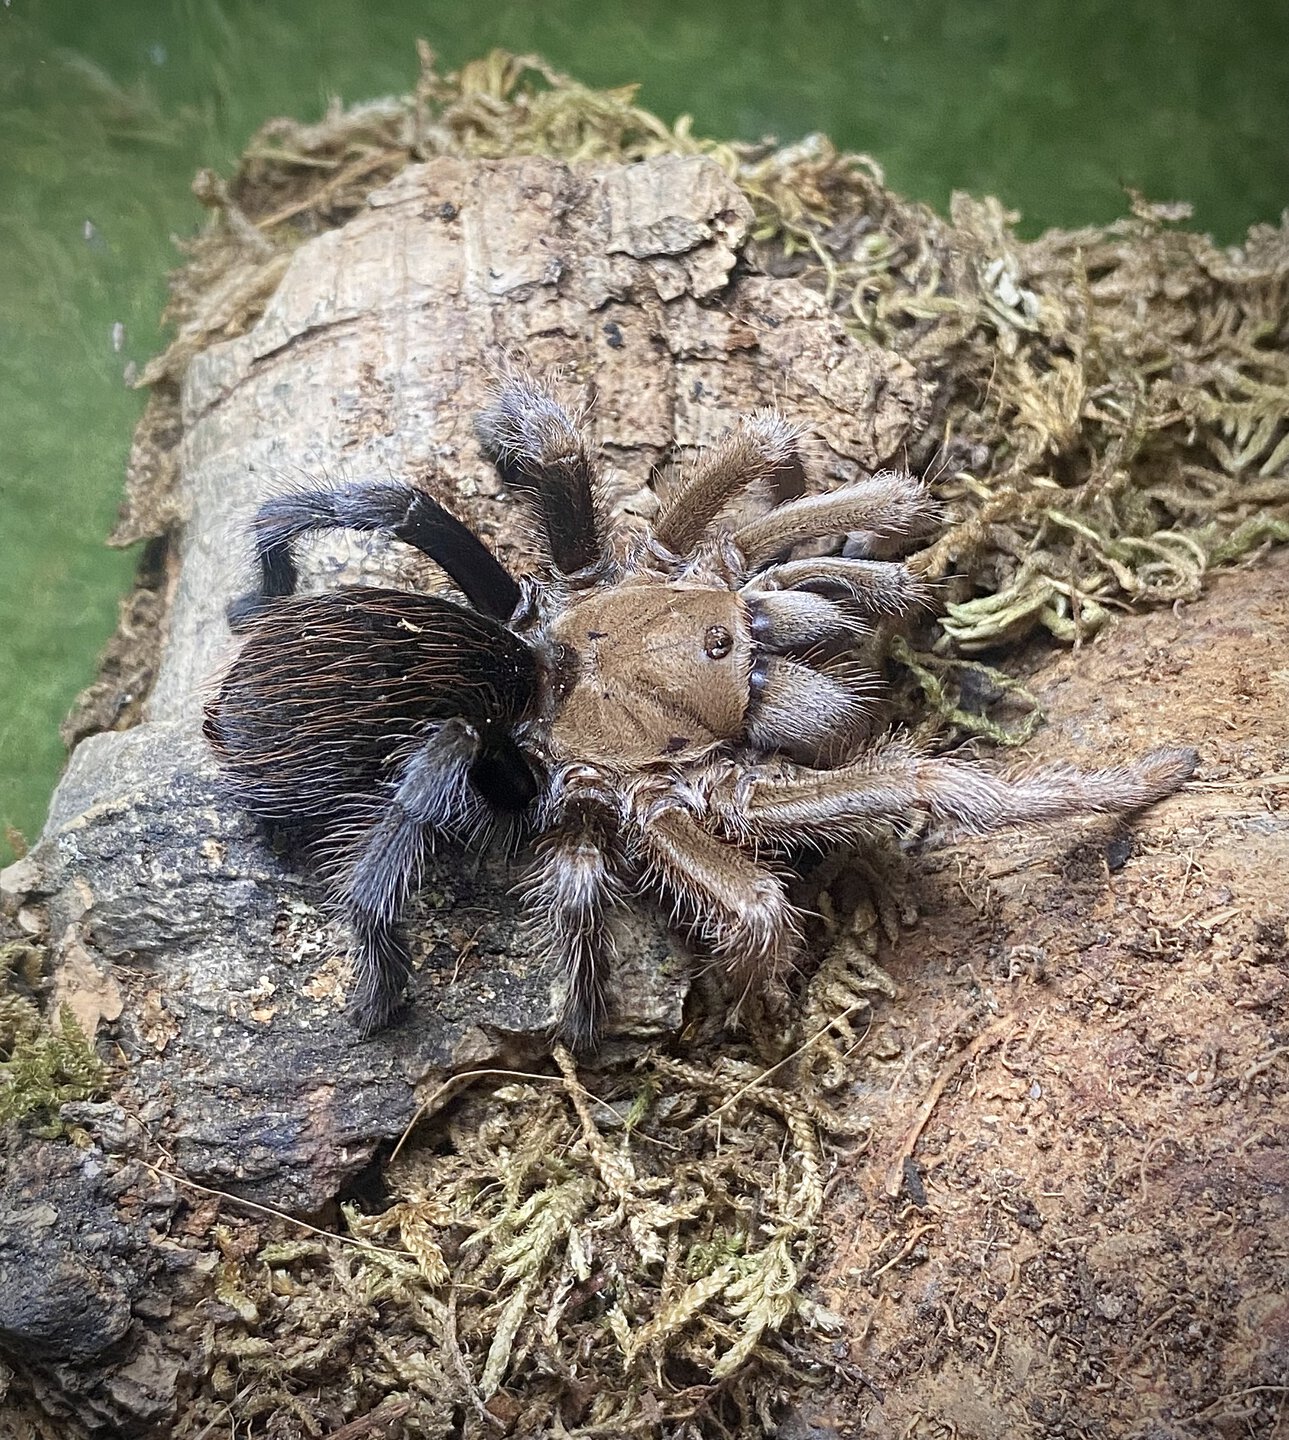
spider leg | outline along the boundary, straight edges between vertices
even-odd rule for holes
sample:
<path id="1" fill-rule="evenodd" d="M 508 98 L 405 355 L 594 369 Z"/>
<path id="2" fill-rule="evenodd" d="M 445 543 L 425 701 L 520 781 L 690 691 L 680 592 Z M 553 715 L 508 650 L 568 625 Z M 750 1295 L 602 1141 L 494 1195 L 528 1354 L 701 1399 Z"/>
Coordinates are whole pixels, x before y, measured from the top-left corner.
<path id="1" fill-rule="evenodd" d="M 336 892 L 355 937 L 355 984 L 349 1001 L 358 1029 L 364 1037 L 386 1026 L 397 1015 L 411 967 L 407 945 L 398 932 L 398 923 L 410 886 L 419 872 L 427 846 L 437 832 L 466 838 L 486 826 L 489 812 L 471 785 L 471 770 L 481 747 L 477 731 L 464 720 L 448 720 L 439 725 L 418 751 L 403 763 L 384 813 L 364 831 L 349 852 L 351 863 L 335 877 Z"/>
<path id="2" fill-rule="evenodd" d="M 599 477 L 593 449 L 581 425 L 544 386 L 522 373 L 510 372 L 501 379 L 490 403 L 476 420 L 476 432 L 484 450 L 506 484 L 536 497 L 544 527 L 546 548 L 555 569 L 568 576 L 599 564 L 607 557 Z"/>
<path id="3" fill-rule="evenodd" d="M 425 493 L 401 481 L 351 483 L 332 489 L 308 489 L 270 499 L 260 509 L 253 524 L 256 560 L 260 570 L 259 587 L 229 606 L 229 623 L 234 630 L 245 629 L 264 609 L 267 600 L 293 594 L 298 578 L 292 548 L 296 539 L 313 532 L 341 528 L 363 531 L 385 531 L 423 552 L 448 574 L 477 610 L 499 620 L 507 620 L 519 603 L 519 585 L 468 527 Z"/>
<path id="4" fill-rule="evenodd" d="M 608 914 L 621 898 L 613 820 L 606 810 L 592 800 L 574 799 L 565 802 L 560 820 L 542 839 L 536 868 L 524 898 L 542 949 L 554 956 L 564 972 L 566 991 L 556 1030 L 574 1049 L 593 1047 L 605 1015 L 609 968 L 613 947 Z"/>
<path id="5" fill-rule="evenodd" d="M 874 675 L 859 665 L 847 662 L 827 671 L 783 655 L 768 653 L 755 660 L 750 679 L 750 699 L 745 722 L 745 737 L 760 750 L 779 751 L 803 765 L 826 765 L 847 756 L 866 732 L 872 711 L 871 703 L 879 692 Z"/>
<path id="6" fill-rule="evenodd" d="M 746 990 L 756 983 L 774 983 L 792 963 L 801 943 L 797 914 L 779 877 L 734 844 L 711 833 L 690 816 L 674 808 L 641 820 L 637 827 L 646 878 L 671 900 L 680 918 Z"/>
<path id="7" fill-rule="evenodd" d="M 664 505 L 652 528 L 655 538 L 676 555 L 690 554 L 708 525 L 736 493 L 764 480 L 772 483 L 779 498 L 800 495 L 806 484 L 800 448 L 801 430 L 770 410 L 765 410 L 740 420 L 715 446 L 702 454 Z"/>
<path id="8" fill-rule="evenodd" d="M 748 600 L 764 598 L 764 594 L 817 593 L 838 595 L 858 606 L 863 613 L 874 616 L 903 615 L 926 600 L 926 585 L 900 562 L 834 557 L 817 557 L 786 562 L 761 569 L 741 591 Z"/>
<path id="9" fill-rule="evenodd" d="M 917 535 L 933 527 L 937 509 L 925 485 L 906 473 L 887 471 L 825 493 L 789 501 L 738 527 L 732 537 L 744 556 L 751 572 L 802 541 L 861 530 L 884 536 L 902 537 Z"/>
<path id="10" fill-rule="evenodd" d="M 1197 757 L 1191 749 L 1158 749 L 1127 765 L 1088 770 L 1058 764 L 1007 779 L 972 763 L 922 755 L 906 743 L 888 742 L 869 751 L 860 760 L 833 770 L 808 771 L 789 765 L 754 772 L 712 800 L 723 828 L 738 840 L 786 849 L 860 842 L 911 812 L 919 811 L 973 832 L 1010 824 L 1053 820 L 1090 813 L 1131 813 L 1174 793 L 1193 771 Z"/>

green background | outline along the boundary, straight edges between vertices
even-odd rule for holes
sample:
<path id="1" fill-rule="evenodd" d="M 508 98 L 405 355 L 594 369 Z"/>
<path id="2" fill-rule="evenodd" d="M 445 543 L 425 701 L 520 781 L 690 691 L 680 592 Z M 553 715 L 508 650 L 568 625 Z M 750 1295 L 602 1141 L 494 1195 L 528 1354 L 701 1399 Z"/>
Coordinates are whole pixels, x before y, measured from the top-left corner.
<path id="1" fill-rule="evenodd" d="M 273 114 L 315 119 L 332 95 L 351 102 L 411 88 L 418 34 L 452 67 L 495 46 L 542 53 L 555 65 L 596 86 L 641 81 L 640 101 L 669 120 L 689 112 L 699 133 L 750 139 L 827 131 L 841 146 L 873 153 L 896 188 L 943 208 L 953 188 L 994 193 L 1024 212 L 1026 230 L 1108 220 L 1124 210 L 1122 185 L 1196 203 L 1196 224 L 1234 242 L 1251 222 L 1276 220 L 1289 199 L 1289 3 L 1267 0 L 1221 5 L 1183 0 L 806 0 L 790 5 L 758 0 L 551 0 L 547 3 L 357 4 L 325 0 L 0 0 L 0 766 L 0 823 L 35 835 L 62 758 L 56 728 L 111 630 L 136 559 L 101 547 L 114 516 L 132 427 L 143 403 L 125 378 L 159 346 L 165 275 L 177 259 L 170 237 L 192 232 L 201 216 L 187 186 L 201 164 L 228 170 L 250 133 Z"/>

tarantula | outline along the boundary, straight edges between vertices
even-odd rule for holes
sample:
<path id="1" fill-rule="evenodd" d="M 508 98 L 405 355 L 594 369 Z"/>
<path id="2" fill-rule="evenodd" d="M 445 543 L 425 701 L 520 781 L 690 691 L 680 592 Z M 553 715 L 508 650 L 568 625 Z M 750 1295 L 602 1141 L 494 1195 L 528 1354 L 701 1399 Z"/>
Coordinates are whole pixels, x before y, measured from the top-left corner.
<path id="1" fill-rule="evenodd" d="M 889 470 L 824 493 L 805 494 L 800 430 L 768 410 L 742 420 L 682 477 L 645 536 L 611 535 L 595 454 L 583 426 L 541 382 L 516 371 L 499 380 L 476 433 L 504 482 L 530 504 L 544 553 L 542 572 L 516 580 L 465 526 L 419 488 L 392 480 L 307 489 L 267 501 L 253 523 L 259 587 L 230 607 L 230 623 L 246 637 L 206 714 L 205 734 L 244 809 L 311 834 L 353 933 L 356 977 L 351 1004 L 363 1034 L 384 1027 L 399 1010 L 411 963 L 398 919 L 428 848 L 439 839 L 474 844 L 501 821 L 517 822 L 535 850 L 526 907 L 567 982 L 558 1030 L 574 1046 L 593 1044 L 605 1013 L 615 908 L 643 889 L 743 987 L 780 978 L 801 947 L 801 920 L 784 887 L 787 862 L 802 851 L 855 844 L 917 811 L 971 829 L 1146 806 L 1173 792 L 1193 771 L 1194 751 L 1162 748 L 1127 766 L 1087 771 L 1058 765 L 1012 780 L 869 732 L 875 675 L 856 656 L 875 620 L 904 614 L 923 600 L 918 579 L 899 561 L 801 553 L 813 541 L 862 532 L 871 556 L 933 528 L 936 508 L 923 484 Z M 365 585 L 298 595 L 293 546 L 302 535 L 333 528 L 383 532 L 418 549 L 443 569 L 468 602 Z M 746 519 L 747 501 L 768 492 L 771 502 Z M 721 519 L 742 500 L 745 519 Z"/>

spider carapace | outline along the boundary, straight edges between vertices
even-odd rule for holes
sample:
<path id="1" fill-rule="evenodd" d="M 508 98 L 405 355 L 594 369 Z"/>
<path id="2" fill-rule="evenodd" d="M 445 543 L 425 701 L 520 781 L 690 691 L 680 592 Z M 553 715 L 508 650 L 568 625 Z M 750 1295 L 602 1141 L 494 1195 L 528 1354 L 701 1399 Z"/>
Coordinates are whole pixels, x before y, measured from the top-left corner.
<path id="1" fill-rule="evenodd" d="M 533 853 L 525 898 L 536 936 L 566 977 L 558 1030 L 573 1045 L 593 1044 L 606 1013 L 615 910 L 637 892 L 653 895 L 698 947 L 731 972 L 737 988 L 778 982 L 800 951 L 802 925 L 785 888 L 791 859 L 803 851 L 856 845 L 918 811 L 970 830 L 1096 812 L 1130 812 L 1172 793 L 1193 771 L 1194 751 L 1162 748 L 1126 765 L 1088 771 L 1057 765 L 1006 779 L 974 763 L 925 755 L 904 740 L 871 732 L 879 676 L 861 657 L 874 623 L 922 604 L 920 583 L 900 560 L 815 554 L 822 539 L 860 532 L 881 555 L 935 528 L 935 506 L 919 480 L 888 470 L 823 493 L 805 494 L 800 431 L 771 411 L 745 418 L 683 475 L 646 534 L 611 533 L 595 453 L 582 422 L 530 375 L 509 372 L 476 424 L 481 444 L 506 484 L 532 507 L 545 556 L 539 573 L 516 580 L 466 527 L 418 487 L 388 480 L 301 491 L 267 501 L 253 523 L 259 585 L 229 609 L 244 642 L 207 711 L 205 733 L 241 807 L 305 833 L 354 936 L 354 1017 L 365 1034 L 385 1026 L 401 1006 L 411 963 L 399 916 L 434 843 L 481 844 L 496 830 L 522 837 Z M 380 532 L 419 549 L 445 571 L 466 601 L 366 585 L 297 595 L 294 545 L 304 534 L 337 527 Z"/>

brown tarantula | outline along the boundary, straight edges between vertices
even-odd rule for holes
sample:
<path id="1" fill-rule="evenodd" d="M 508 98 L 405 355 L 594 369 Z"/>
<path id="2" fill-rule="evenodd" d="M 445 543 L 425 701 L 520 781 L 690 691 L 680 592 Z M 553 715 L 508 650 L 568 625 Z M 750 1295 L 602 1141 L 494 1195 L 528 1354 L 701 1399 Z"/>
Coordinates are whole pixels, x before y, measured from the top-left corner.
<path id="1" fill-rule="evenodd" d="M 811 541 L 863 532 L 872 551 L 928 531 L 935 514 L 926 488 L 907 474 L 887 472 L 804 498 L 800 432 L 770 411 L 745 419 L 683 476 L 645 537 L 611 536 L 594 454 L 582 427 L 541 383 L 516 372 L 502 378 L 476 430 L 504 482 L 531 503 L 547 560 L 541 573 L 516 581 L 470 531 L 419 488 L 389 480 L 306 490 L 267 501 L 253 522 L 260 586 L 229 610 L 245 641 L 208 710 L 204 731 L 243 808 L 305 829 L 317 844 L 355 938 L 354 1012 L 364 1034 L 387 1024 L 399 1008 L 411 965 L 398 918 L 429 846 L 440 837 L 473 844 L 501 818 L 517 820 L 536 846 L 527 908 L 568 982 L 558 1030 L 574 1045 L 593 1043 L 604 1015 L 614 909 L 639 888 L 652 893 L 743 987 L 781 976 L 800 948 L 800 918 L 785 890 L 785 861 L 804 850 L 854 844 L 916 811 L 974 829 L 1096 811 L 1129 812 L 1171 794 L 1193 771 L 1193 750 L 1160 749 L 1127 766 L 1088 771 L 1056 766 L 1014 780 L 868 732 L 874 676 L 855 656 L 874 619 L 906 613 L 922 597 L 917 579 L 897 560 L 799 554 Z M 297 595 L 293 543 L 306 533 L 340 527 L 386 533 L 421 550 L 445 571 L 469 602 L 368 586 Z M 753 519 L 721 520 L 734 502 L 767 492 L 782 497 Z"/>

